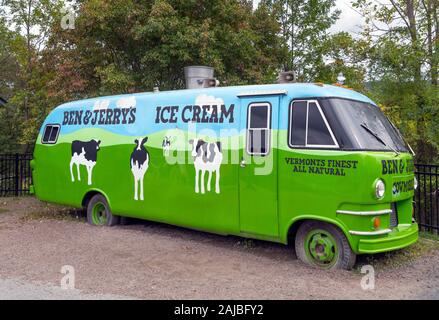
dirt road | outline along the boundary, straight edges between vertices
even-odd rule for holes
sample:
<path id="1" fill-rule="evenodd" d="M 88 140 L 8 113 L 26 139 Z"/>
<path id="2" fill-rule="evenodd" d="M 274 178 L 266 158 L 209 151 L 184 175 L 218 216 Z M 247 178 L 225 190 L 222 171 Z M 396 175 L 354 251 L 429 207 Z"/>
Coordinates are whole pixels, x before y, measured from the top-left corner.
<path id="1" fill-rule="evenodd" d="M 250 241 L 235 237 L 223 237 L 160 224 L 146 222 L 111 228 L 100 228 L 87 225 L 83 216 L 77 216 L 68 209 L 42 203 L 32 198 L 0 199 L 0 298 L 20 298 L 20 289 L 28 293 L 27 297 L 51 299 L 56 297 L 78 299 L 123 298 L 128 297 L 152 299 L 371 299 L 429 298 L 439 299 L 439 242 L 423 239 L 414 247 L 391 254 L 360 258 L 354 271 L 319 271 L 306 266 L 296 259 L 290 247 L 258 241 Z M 59 287 L 65 274 L 61 273 L 61 268 L 67 265 L 74 267 L 76 293 L 64 296 L 54 288 Z M 366 291 L 361 288 L 361 265 L 372 264 L 376 272 L 375 289 Z M 49 290 L 50 294 L 38 294 L 42 290 Z"/>

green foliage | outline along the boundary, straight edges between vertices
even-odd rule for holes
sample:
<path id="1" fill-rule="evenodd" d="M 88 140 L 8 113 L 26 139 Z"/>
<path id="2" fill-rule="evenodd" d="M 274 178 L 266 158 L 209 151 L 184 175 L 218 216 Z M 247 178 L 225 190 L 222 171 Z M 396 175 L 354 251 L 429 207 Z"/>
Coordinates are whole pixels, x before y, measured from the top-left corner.
<path id="1" fill-rule="evenodd" d="M 299 81 L 313 81 L 317 76 L 320 68 L 324 65 L 325 43 L 329 34 L 329 28 L 334 24 L 338 17 L 340 12 L 337 10 L 333 10 L 335 5 L 335 0 L 265 0 L 264 3 L 272 9 L 281 25 L 281 35 L 283 42 L 283 54 L 282 65 L 284 70 L 291 70 L 297 73 Z"/>
<path id="2" fill-rule="evenodd" d="M 338 18 L 339 11 L 335 9 L 335 0 L 262 0 L 255 9 L 249 0 L 75 0 L 75 30 L 64 30 L 61 26 L 63 0 L 0 0 L 0 95 L 10 100 L 8 105 L 0 109 L 0 141 L 3 152 L 30 151 L 43 120 L 54 107 L 67 101 L 103 95 L 149 91 L 156 86 L 163 90 L 184 88 L 183 67 L 190 65 L 208 65 L 214 67 L 222 86 L 232 85 L 274 83 L 279 70 L 294 70 L 300 81 L 335 83 L 340 72 L 346 76 L 346 85 L 373 97 L 398 126 L 418 154 L 417 161 L 432 163 L 439 161 L 439 91 L 437 83 L 439 55 L 438 1 L 432 0 L 394 0 L 390 6 L 367 0 L 356 0 L 353 5 L 365 18 L 366 24 L 361 35 L 356 37 L 344 32 L 330 35 L 328 30 Z"/>
<path id="3" fill-rule="evenodd" d="M 47 113 L 46 99 L 47 95 L 47 80 L 51 73 L 46 70 L 42 62 L 41 56 L 52 25 L 60 21 L 60 11 L 63 5 L 63 1 L 53 0 L 3 0 L 1 3 L 3 7 L 8 9 L 8 17 L 3 11 L 1 22 L 9 27 L 7 31 L 0 29 L 0 34 L 6 37 L 5 41 L 9 55 L 9 68 L 15 71 L 14 77 L 4 78 L 0 83 L 7 81 L 13 85 L 7 107 L 0 113 L 2 128 L 1 140 L 5 141 L 4 151 L 29 151 L 33 144 L 42 121 Z M 6 90 L 4 85 L 0 91 Z"/>
<path id="4" fill-rule="evenodd" d="M 349 34 L 345 32 L 340 32 L 329 37 L 323 44 L 325 54 L 326 64 L 320 67 L 318 70 L 316 81 L 326 83 L 336 83 L 338 74 L 341 73 L 346 77 L 346 85 L 358 91 L 365 91 L 365 76 L 367 71 L 367 67 L 364 62 L 367 56 L 369 48 L 368 43 L 363 40 L 356 40 Z"/>
<path id="5" fill-rule="evenodd" d="M 389 6 L 370 2 L 366 0 L 356 0 L 354 6 L 363 13 L 366 18 L 367 26 L 363 31 L 363 37 L 370 41 L 370 49 L 367 54 L 368 80 L 371 84 L 371 95 L 382 105 L 384 110 L 397 124 L 406 138 L 416 151 L 418 162 L 433 163 L 439 161 L 439 141 L 437 117 L 439 110 L 439 90 L 437 80 L 439 45 L 439 33 L 438 2 L 434 0 L 423 0 L 419 1 L 405 0 L 394 0 Z"/>
<path id="6" fill-rule="evenodd" d="M 79 6 L 75 30 L 65 37 L 65 30 L 57 29 L 50 42 L 58 48 L 70 48 L 63 51 L 55 65 L 58 70 L 66 67 L 66 59 L 72 67 L 84 76 L 82 90 L 89 95 L 96 95 L 150 90 L 157 85 L 161 90 L 182 88 L 184 84 L 183 67 L 190 65 L 209 65 L 214 67 L 223 85 L 271 82 L 278 67 L 281 47 L 278 35 L 279 25 L 266 6 L 261 6 L 254 12 L 250 4 L 244 1 L 175 1 L 171 0 L 139 1 L 111 0 L 113 1 L 92 0 L 83 3 Z"/>

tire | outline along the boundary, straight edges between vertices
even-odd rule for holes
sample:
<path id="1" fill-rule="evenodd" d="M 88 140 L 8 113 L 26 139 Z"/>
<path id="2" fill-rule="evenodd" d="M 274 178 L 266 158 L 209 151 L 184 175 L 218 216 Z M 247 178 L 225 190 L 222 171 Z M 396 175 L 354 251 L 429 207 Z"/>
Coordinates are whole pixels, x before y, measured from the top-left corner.
<path id="1" fill-rule="evenodd" d="M 330 224 L 318 221 L 307 221 L 301 225 L 296 235 L 295 242 L 295 248 L 297 257 L 303 262 L 309 265 L 323 269 L 341 269 L 350 270 L 354 266 L 356 259 L 356 254 L 353 252 L 347 239 L 343 232 L 337 227 Z"/>
<path id="2" fill-rule="evenodd" d="M 113 226 L 119 224 L 119 217 L 112 214 L 110 208 L 106 199 L 103 195 L 97 194 L 91 198 L 87 205 L 87 220 L 89 224 L 97 226 Z"/>

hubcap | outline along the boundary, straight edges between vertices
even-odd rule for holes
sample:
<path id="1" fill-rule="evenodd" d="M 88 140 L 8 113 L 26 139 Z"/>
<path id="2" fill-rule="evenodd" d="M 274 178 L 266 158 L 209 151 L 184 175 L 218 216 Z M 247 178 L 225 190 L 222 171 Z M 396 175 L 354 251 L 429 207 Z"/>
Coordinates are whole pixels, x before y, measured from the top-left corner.
<path id="1" fill-rule="evenodd" d="M 97 225 L 106 225 L 107 221 L 107 216 L 106 209 L 104 204 L 99 202 L 95 204 L 92 210 L 92 219 L 94 224 Z"/>
<path id="2" fill-rule="evenodd" d="M 335 240 L 330 233 L 324 230 L 313 230 L 307 235 L 305 243 L 305 247 L 306 253 L 311 262 L 319 266 L 329 268 L 334 265 L 337 260 L 338 252 L 337 244 Z"/>

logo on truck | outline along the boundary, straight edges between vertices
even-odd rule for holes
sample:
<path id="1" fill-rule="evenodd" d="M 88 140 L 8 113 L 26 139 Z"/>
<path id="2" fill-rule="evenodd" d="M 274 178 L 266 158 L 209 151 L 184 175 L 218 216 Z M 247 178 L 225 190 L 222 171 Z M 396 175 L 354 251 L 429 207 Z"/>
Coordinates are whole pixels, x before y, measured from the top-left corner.
<path id="1" fill-rule="evenodd" d="M 137 103 L 134 97 L 124 98 L 117 100 L 115 108 L 110 108 L 110 100 L 97 100 L 94 105 L 92 110 L 74 110 L 64 111 L 62 126 L 83 125 L 109 125 L 132 124 L 136 123 L 136 111 L 137 113 L 136 105 Z"/>
<path id="2" fill-rule="evenodd" d="M 227 123 L 234 123 L 235 120 L 234 115 L 235 104 L 231 104 L 228 108 L 226 105 L 204 105 L 200 106 L 196 105 L 189 105 L 182 108 L 178 106 L 166 106 L 164 107 L 160 106 L 156 107 L 156 114 L 155 123 L 159 124 L 160 123 L 177 123 L 180 121 L 179 116 L 183 123 Z"/>

